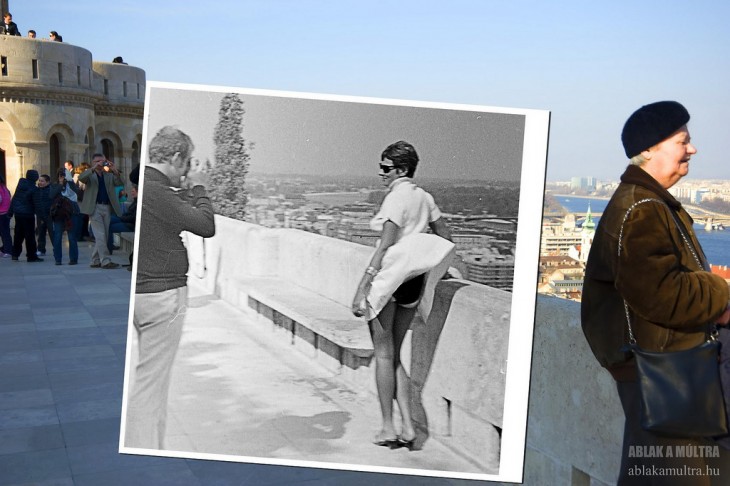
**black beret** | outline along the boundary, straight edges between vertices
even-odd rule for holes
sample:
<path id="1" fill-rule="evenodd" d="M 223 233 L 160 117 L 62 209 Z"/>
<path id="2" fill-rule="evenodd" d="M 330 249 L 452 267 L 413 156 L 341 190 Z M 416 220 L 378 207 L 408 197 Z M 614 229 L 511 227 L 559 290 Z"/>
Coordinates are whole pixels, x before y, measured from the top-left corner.
<path id="1" fill-rule="evenodd" d="M 634 112 L 628 119 L 623 128 L 621 137 L 626 155 L 630 158 L 666 139 L 689 121 L 690 115 L 684 106 L 675 101 L 661 101 L 643 106 Z"/>

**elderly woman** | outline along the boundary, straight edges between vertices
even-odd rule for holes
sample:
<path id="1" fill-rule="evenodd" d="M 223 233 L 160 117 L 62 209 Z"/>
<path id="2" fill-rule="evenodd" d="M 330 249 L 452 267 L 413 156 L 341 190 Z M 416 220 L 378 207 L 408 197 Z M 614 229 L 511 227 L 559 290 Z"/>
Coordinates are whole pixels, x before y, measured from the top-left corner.
<path id="1" fill-rule="evenodd" d="M 667 190 L 688 174 L 691 157 L 697 152 L 686 125 L 690 117 L 686 109 L 678 102 L 664 101 L 644 106 L 631 115 L 623 127 L 622 140 L 630 164 L 621 177 L 621 183 L 611 199 L 599 223 L 587 263 L 583 289 L 581 315 L 583 329 L 597 359 L 614 377 L 625 416 L 624 439 L 619 485 L 636 484 L 710 484 L 710 475 L 687 477 L 646 476 L 640 471 L 675 468 L 726 468 L 730 462 L 724 450 L 719 458 L 699 456 L 671 457 L 659 452 L 687 445 L 694 451 L 708 445 L 713 452 L 718 450 L 709 439 L 672 437 L 645 430 L 640 423 L 641 409 L 635 359 L 621 350 L 629 341 L 628 318 L 637 344 L 646 350 L 665 352 L 685 350 L 695 347 L 707 339 L 708 323 L 728 324 L 730 291 L 725 280 L 709 271 L 701 248 L 692 228 L 692 218 Z"/>
<path id="2" fill-rule="evenodd" d="M 382 427 L 373 440 L 375 444 L 392 448 L 404 446 L 412 450 L 416 434 L 411 418 L 410 401 L 410 380 L 400 360 L 400 349 L 414 316 L 422 294 L 429 263 L 421 263 L 405 269 L 400 263 L 417 260 L 412 255 L 396 256 L 398 246 L 405 253 L 417 253 L 424 247 L 416 244 L 416 250 L 397 244 L 410 240 L 409 236 L 423 233 L 429 228 L 442 238 L 430 235 L 433 239 L 442 241 L 447 252 L 454 246 L 450 243 L 451 235 L 432 196 L 411 182 L 419 159 L 414 147 L 407 142 L 399 141 L 388 146 L 381 154 L 380 175 L 383 183 L 389 190 L 378 213 L 371 222 L 371 229 L 382 231 L 382 236 L 360 283 L 353 301 L 353 314 L 367 317 L 374 348 L 377 390 L 382 414 Z M 393 402 L 396 399 L 402 421 L 400 435 L 396 431 L 393 421 Z M 386 266 L 388 255 L 393 263 Z"/>

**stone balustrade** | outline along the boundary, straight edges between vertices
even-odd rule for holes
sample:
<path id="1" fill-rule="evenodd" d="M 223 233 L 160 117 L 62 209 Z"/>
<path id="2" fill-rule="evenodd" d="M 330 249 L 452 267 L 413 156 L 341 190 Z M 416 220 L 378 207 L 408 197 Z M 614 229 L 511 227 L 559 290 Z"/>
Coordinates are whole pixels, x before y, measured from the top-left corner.
<path id="1" fill-rule="evenodd" d="M 121 104 L 138 105 L 143 105 L 144 101 L 146 77 L 145 73 L 142 69 L 124 64 L 98 61 L 94 61 L 92 66 L 96 81 L 95 89 L 102 92 L 107 102 L 117 106 Z"/>
<path id="2" fill-rule="evenodd" d="M 618 474 L 622 443 L 624 418 L 614 381 L 610 374 L 599 366 L 588 347 L 580 326 L 580 303 L 539 295 L 537 302 L 529 404 L 524 485 L 587 486 L 614 485 Z"/>
<path id="3" fill-rule="evenodd" d="M 35 88 L 46 90 L 56 88 L 71 88 L 80 92 L 92 91 L 93 82 L 92 53 L 86 49 L 70 44 L 12 36 L 1 36 L 0 41 L 0 54 L 7 61 L 2 73 L 3 87 L 20 87 L 31 90 Z"/>
<path id="4" fill-rule="evenodd" d="M 81 47 L 66 43 L 12 36 L 0 36 L 0 53 L 3 63 L 0 79 L 3 96 L 17 101 L 32 102 L 40 96 L 47 98 L 49 93 L 64 94 L 66 102 L 73 102 L 93 105 L 101 101 L 117 104 L 126 103 L 141 108 L 144 102 L 145 72 L 139 68 L 122 64 L 93 61 L 91 52 Z"/>

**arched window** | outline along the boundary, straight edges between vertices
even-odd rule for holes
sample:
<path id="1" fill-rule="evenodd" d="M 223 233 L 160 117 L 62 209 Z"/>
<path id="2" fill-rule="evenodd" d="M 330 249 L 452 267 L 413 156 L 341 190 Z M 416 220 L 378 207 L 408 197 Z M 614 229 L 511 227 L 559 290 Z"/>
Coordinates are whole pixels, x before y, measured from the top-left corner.
<path id="1" fill-rule="evenodd" d="M 102 152 L 105 157 L 109 160 L 114 161 L 115 157 L 114 144 L 111 140 L 105 138 L 101 140 Z"/>
<path id="2" fill-rule="evenodd" d="M 93 153 L 93 135 L 90 129 L 85 136 L 84 141 L 85 147 L 82 161 L 78 161 L 78 163 L 85 162 L 89 162 Z"/>
<path id="3" fill-rule="evenodd" d="M 50 138 L 49 143 L 50 175 L 57 173 L 59 168 L 62 167 L 62 163 L 64 160 L 64 141 L 62 137 L 57 134 L 53 134 Z M 52 180 L 56 180 L 53 177 L 52 175 Z"/>
<path id="4" fill-rule="evenodd" d="M 132 168 L 133 168 L 139 164 L 140 160 L 140 153 L 139 144 L 136 140 L 132 142 Z"/>

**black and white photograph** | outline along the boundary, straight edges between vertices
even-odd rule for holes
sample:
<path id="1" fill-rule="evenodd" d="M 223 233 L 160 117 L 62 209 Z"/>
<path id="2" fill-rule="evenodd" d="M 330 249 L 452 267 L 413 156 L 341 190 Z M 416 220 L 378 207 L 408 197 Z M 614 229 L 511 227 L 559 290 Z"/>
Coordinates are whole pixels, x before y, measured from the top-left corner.
<path id="1" fill-rule="evenodd" d="M 606 485 L 726 485 L 730 474 L 730 411 L 730 171 L 727 129 L 730 71 L 730 1 L 650 2 L 439 1 L 221 0 L 210 2 L 0 0 L 0 485 L 110 486 L 311 485 L 338 486 Z M 660 390 L 673 393 L 700 382 L 709 386 L 695 396 L 713 408 L 681 407 L 661 393 L 641 392 L 638 363 L 649 352 L 671 362 L 689 351 L 703 353 L 702 367 Z M 665 416 L 683 427 L 660 433 L 643 404 L 672 403 Z"/>
<path id="2" fill-rule="evenodd" d="M 520 481 L 522 476 L 539 245 L 549 121 L 548 111 L 151 82 L 147 86 L 125 377 L 119 452 L 126 453 L 470 479 Z"/>

